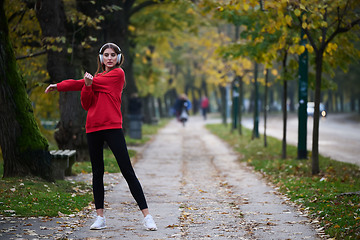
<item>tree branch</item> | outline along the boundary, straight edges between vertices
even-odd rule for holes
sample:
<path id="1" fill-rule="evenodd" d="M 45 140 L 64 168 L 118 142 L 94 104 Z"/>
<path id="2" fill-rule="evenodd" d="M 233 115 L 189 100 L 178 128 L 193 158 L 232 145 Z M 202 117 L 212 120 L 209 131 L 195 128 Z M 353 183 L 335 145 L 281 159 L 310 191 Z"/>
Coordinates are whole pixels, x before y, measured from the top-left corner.
<path id="1" fill-rule="evenodd" d="M 360 18 L 355 20 L 349 25 L 347 26 L 349 27 L 343 27 L 343 28 L 339 26 L 334 32 L 328 39 L 326 42 L 326 45 L 331 42 L 336 35 L 342 33 L 349 31 L 351 28 L 358 24 L 360 24 Z"/>
<path id="2" fill-rule="evenodd" d="M 129 17 L 138 12 L 144 8 L 149 6 L 158 4 L 160 2 L 165 2 L 162 0 L 158 1 L 154 0 L 149 0 L 147 1 L 146 1 L 138 5 L 131 9 L 131 10 L 128 16 L 129 16 Z"/>
<path id="3" fill-rule="evenodd" d="M 28 54 L 30 55 L 20 56 L 16 57 L 16 60 L 19 60 L 29 58 L 34 57 L 45 54 L 48 52 L 45 50 L 39 52 Z"/>

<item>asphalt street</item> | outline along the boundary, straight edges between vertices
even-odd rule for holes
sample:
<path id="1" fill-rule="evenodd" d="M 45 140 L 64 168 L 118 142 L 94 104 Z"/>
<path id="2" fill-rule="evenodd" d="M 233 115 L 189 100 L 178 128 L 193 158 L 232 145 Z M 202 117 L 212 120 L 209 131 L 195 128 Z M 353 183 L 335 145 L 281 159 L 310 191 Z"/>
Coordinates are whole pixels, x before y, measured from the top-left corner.
<path id="1" fill-rule="evenodd" d="M 360 166 L 360 122 L 355 120 L 354 114 L 331 114 L 324 118 L 320 118 L 319 131 L 319 153 L 325 156 L 330 157 L 335 160 L 345 162 L 352 163 Z M 267 126 L 266 131 L 267 135 L 282 139 L 283 133 L 283 123 L 281 115 L 270 115 L 267 120 Z M 297 115 L 289 114 L 287 124 L 287 143 L 297 146 L 298 142 L 298 120 Z M 307 150 L 311 152 L 312 146 L 313 120 L 312 117 L 308 117 L 307 128 Z M 244 118 L 242 122 L 245 127 L 252 129 L 253 127 L 253 120 L 250 118 Z M 260 116 L 259 125 L 259 130 L 260 134 L 264 134 L 264 119 Z"/>

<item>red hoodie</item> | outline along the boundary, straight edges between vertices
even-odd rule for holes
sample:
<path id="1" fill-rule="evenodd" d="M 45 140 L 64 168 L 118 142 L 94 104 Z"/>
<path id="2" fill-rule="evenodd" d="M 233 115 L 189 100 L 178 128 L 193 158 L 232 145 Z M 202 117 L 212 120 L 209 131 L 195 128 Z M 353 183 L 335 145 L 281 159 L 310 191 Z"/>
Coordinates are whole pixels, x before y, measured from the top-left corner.
<path id="1" fill-rule="evenodd" d="M 125 76 L 124 71 L 120 68 L 116 68 L 107 73 L 102 73 L 97 75 L 93 78 L 93 82 L 91 86 L 85 86 L 85 79 L 77 80 L 72 79 L 63 81 L 57 84 L 58 91 L 81 91 L 81 103 L 83 108 L 87 111 L 86 133 L 109 129 L 117 129 L 122 128 L 121 100 L 121 96 L 125 80 Z"/>

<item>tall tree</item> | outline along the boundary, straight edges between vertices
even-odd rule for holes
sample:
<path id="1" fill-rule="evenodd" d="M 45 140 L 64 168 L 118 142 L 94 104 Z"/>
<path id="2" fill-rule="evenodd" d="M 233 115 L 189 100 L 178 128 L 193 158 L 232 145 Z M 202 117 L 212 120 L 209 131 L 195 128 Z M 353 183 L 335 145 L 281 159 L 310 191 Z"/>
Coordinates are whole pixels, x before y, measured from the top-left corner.
<path id="1" fill-rule="evenodd" d="M 310 53 L 314 53 L 312 61 L 315 66 L 316 75 L 315 79 L 315 104 L 312 155 L 312 174 L 319 174 L 319 154 L 318 150 L 319 132 L 319 108 L 322 84 L 322 71 L 332 74 L 334 69 L 339 66 L 343 69 L 347 68 L 349 62 L 353 61 L 359 57 L 359 51 L 353 45 L 354 41 L 358 41 L 358 35 L 354 34 L 353 28 L 359 30 L 360 16 L 358 10 L 360 6 L 360 2 L 355 0 L 338 0 L 334 1 L 328 0 L 306 0 L 298 1 L 296 0 L 284 1 L 271 0 L 263 1 L 265 9 L 267 13 L 265 28 L 257 27 L 263 23 L 260 13 L 250 14 L 259 9 L 258 5 L 258 1 L 232 1 L 227 5 L 218 5 L 217 12 L 223 12 L 228 19 L 235 19 L 231 22 L 242 19 L 241 24 L 246 25 L 245 29 L 253 34 L 247 36 L 246 40 L 254 43 L 255 45 L 264 39 L 264 32 L 270 33 L 270 40 L 275 38 L 280 33 L 280 38 L 278 38 L 273 46 L 277 49 L 282 49 L 285 45 L 287 37 L 289 35 L 294 43 L 289 49 L 290 54 L 296 53 L 300 55 L 307 49 Z M 300 37 L 292 37 L 288 32 L 289 29 L 297 30 L 298 35 L 303 28 L 309 43 L 305 46 L 300 46 Z M 249 26 L 249 20 L 256 15 L 255 24 Z M 256 52 L 256 48 L 247 45 L 249 53 Z M 233 13 L 244 11 L 238 15 Z M 268 48 L 262 50 L 267 52 Z"/>
<path id="2" fill-rule="evenodd" d="M 321 0 L 313 1 L 308 0 L 299 2 L 295 1 L 291 1 L 291 6 L 294 10 L 295 17 L 300 25 L 304 30 L 315 56 L 315 69 L 316 73 L 315 82 L 315 103 L 313 123 L 312 152 L 312 173 L 317 175 L 320 171 L 319 162 L 319 119 L 320 115 L 319 108 L 321 98 L 322 76 L 324 69 L 331 67 L 333 68 L 339 65 L 346 69 L 346 63 L 359 56 L 359 52 L 353 47 L 352 39 L 358 39 L 358 35 L 355 35 L 351 30 L 356 27 L 359 31 L 360 17 L 358 10 L 360 6 L 360 2 L 356 0 L 338 0 L 334 1 L 330 0 L 325 1 Z M 337 52 L 338 48 L 338 44 L 342 45 L 341 51 Z"/>
<path id="3" fill-rule="evenodd" d="M 0 146 L 3 154 L 4 162 L 4 177 L 31 175 L 39 176 L 48 180 L 53 180 L 51 168 L 51 156 L 48 151 L 48 145 L 47 141 L 41 134 L 35 120 L 32 107 L 25 88 L 25 83 L 19 73 L 14 54 L 9 38 L 9 32 L 4 9 L 4 0 L 0 0 L 0 70 L 1 68 L 0 77 Z"/>
<path id="4" fill-rule="evenodd" d="M 66 38 L 69 34 L 66 27 L 66 14 L 65 16 L 63 1 L 59 0 L 49 1 L 37 0 L 35 6 L 36 10 L 36 14 L 42 30 L 42 35 L 47 52 L 48 57 L 47 64 L 47 68 L 51 81 L 56 83 L 66 79 L 76 78 L 76 66 L 71 60 L 71 56 L 68 50 Z M 85 111 L 82 109 L 80 101 L 80 96 L 78 92 L 61 92 L 59 101 L 60 111 L 60 120 L 58 126 L 58 130 L 55 134 L 55 139 L 60 149 L 77 149 L 77 160 L 83 160 L 87 159 L 87 148 L 84 128 L 85 122 Z"/>

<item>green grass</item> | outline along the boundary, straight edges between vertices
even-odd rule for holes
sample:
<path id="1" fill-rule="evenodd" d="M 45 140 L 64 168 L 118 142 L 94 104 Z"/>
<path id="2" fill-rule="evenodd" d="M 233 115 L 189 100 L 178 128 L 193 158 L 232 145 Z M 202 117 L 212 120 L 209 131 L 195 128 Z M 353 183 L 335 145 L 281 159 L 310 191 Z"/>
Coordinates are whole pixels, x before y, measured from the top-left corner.
<path id="1" fill-rule="evenodd" d="M 6 216 L 47 216 L 51 217 L 58 216 L 59 212 L 66 214 L 72 214 L 78 212 L 89 204 L 92 199 L 92 190 L 90 186 L 83 183 L 73 183 L 65 181 L 58 181 L 55 183 L 50 183 L 38 178 L 32 178 L 28 177 L 23 179 L 17 178 L 9 178 L 0 180 L 0 214 Z"/>
<path id="2" fill-rule="evenodd" d="M 360 168 L 356 165 L 335 161 L 327 157 L 320 156 L 320 164 L 321 174 L 313 176 L 311 173 L 311 157 L 307 160 L 297 160 L 297 151 L 296 147 L 287 145 L 287 159 L 281 159 L 281 141 L 271 137 L 267 137 L 268 145 L 265 149 L 263 138 L 251 140 L 251 131 L 245 128 L 241 137 L 237 132 L 230 134 L 230 128 L 219 124 L 215 124 L 206 126 L 209 130 L 227 142 L 237 151 L 243 155 L 242 160 L 254 167 L 254 169 L 264 174 L 265 177 L 274 184 L 303 210 L 307 210 L 313 219 L 318 219 L 321 225 L 330 236 L 337 239 L 360 239 L 360 195 L 339 195 L 343 193 L 360 191 Z"/>
<path id="3" fill-rule="evenodd" d="M 84 183 L 74 183 L 66 181 L 58 180 L 54 183 L 50 183 L 35 177 L 26 177 L 24 178 L 8 178 L 0 180 L 0 215 L 9 216 L 47 216 L 51 217 L 58 216 L 59 212 L 66 214 L 76 213 L 88 205 L 93 199 L 91 186 Z M 156 134 L 158 130 L 167 124 L 170 120 L 166 119 L 161 121 L 156 125 L 143 125 L 143 138 L 138 140 L 126 137 L 128 146 L 135 146 L 144 144 L 151 139 L 152 135 Z M 104 159 L 105 171 L 111 173 L 115 173 L 120 171 L 116 161 L 112 153 L 109 149 L 104 149 Z M 91 173 L 91 162 L 76 162 L 72 169 L 74 173 Z M 0 148 L 0 173 L 3 177 L 3 160 Z M 130 149 L 129 152 L 130 157 L 136 156 L 136 151 Z"/>

